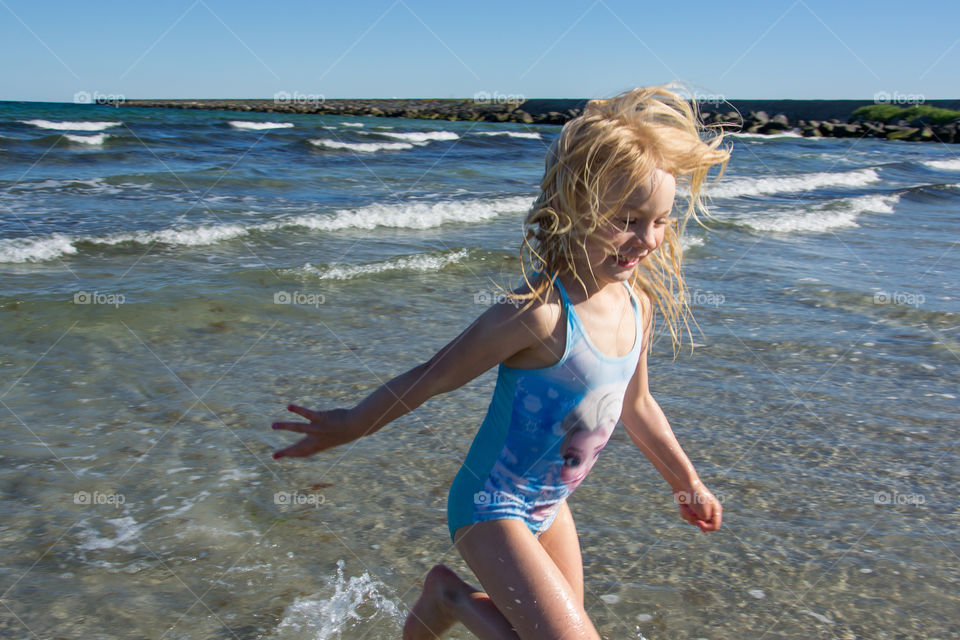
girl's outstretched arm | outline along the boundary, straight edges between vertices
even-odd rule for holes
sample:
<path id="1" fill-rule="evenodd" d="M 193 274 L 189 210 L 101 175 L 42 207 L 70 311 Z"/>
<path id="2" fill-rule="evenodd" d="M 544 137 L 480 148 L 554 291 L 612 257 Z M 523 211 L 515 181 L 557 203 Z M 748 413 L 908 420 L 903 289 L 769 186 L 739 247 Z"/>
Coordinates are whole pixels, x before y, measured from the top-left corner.
<path id="1" fill-rule="evenodd" d="M 384 383 L 354 408 L 314 411 L 291 404 L 287 408 L 310 422 L 276 422 L 272 427 L 306 434 L 299 442 L 273 453 L 274 458 L 307 456 L 351 441 L 373 433 L 390 422 L 411 411 L 433 396 L 456 389 L 518 352 L 531 346 L 548 334 L 549 312 L 541 304 L 521 311 L 511 304 L 503 302 L 492 306 L 477 318 L 469 327 L 426 362 Z"/>
<path id="2" fill-rule="evenodd" d="M 651 324 L 648 320 L 645 325 L 642 351 L 635 374 L 629 384 L 625 395 L 621 419 L 630 437 L 671 486 L 683 519 L 698 527 L 705 532 L 714 531 L 720 528 L 722 517 L 722 508 L 719 502 L 700 480 L 695 469 L 678 442 L 661 408 L 649 392 L 647 372 L 647 358 Z M 649 299 L 644 295 L 645 309 L 652 309 Z"/>

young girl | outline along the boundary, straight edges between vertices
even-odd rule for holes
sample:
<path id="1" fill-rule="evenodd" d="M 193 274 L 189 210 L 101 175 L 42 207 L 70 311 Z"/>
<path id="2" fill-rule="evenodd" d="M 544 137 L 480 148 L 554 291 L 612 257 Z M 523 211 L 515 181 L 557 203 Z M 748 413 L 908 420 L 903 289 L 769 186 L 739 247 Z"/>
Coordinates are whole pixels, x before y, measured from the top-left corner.
<path id="1" fill-rule="evenodd" d="M 475 589 L 442 564 L 430 569 L 422 592 L 407 619 L 402 634 L 406 640 L 437 638 L 459 620 L 480 639 L 600 639 L 584 609 L 583 568 L 576 529 L 566 499 L 590 469 L 619 417 L 631 438 L 671 486 L 684 519 L 707 533 L 721 527 L 721 505 L 702 483 L 648 389 L 647 360 L 655 307 L 670 331 L 676 352 L 689 310 L 681 266 L 680 236 L 688 218 L 704 211 L 699 192 L 709 169 L 718 164 L 722 173 L 730 154 L 719 147 L 722 133 L 704 140 L 696 109 L 670 86 L 635 89 L 611 99 L 590 101 L 581 116 L 567 123 L 549 150 L 540 194 L 525 221 L 524 256 L 535 271 L 522 267 L 525 284 L 492 307 L 428 361 L 387 382 L 352 409 L 316 411 L 293 405 L 287 408 L 310 422 L 279 422 L 272 427 L 306 434 L 300 441 L 275 453 L 274 458 L 307 456 L 371 434 L 436 395 L 454 390 L 498 364 L 498 376 L 491 405 L 448 495 L 448 521 L 451 538 L 484 589 Z M 686 186 L 688 204 L 680 216 L 671 216 L 678 181 Z"/>

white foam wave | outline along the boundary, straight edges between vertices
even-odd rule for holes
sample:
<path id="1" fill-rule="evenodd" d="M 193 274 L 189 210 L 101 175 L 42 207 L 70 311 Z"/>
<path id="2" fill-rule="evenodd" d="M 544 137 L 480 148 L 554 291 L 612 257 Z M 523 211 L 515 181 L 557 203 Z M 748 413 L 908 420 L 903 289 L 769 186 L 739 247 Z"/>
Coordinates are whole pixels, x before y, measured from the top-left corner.
<path id="1" fill-rule="evenodd" d="M 341 150 L 347 150 L 365 153 L 374 153 L 378 151 L 391 150 L 404 150 L 413 148 L 412 144 L 399 142 L 395 143 L 353 143 L 343 142 L 325 139 L 312 139 L 309 143 L 322 147 Z"/>
<path id="2" fill-rule="evenodd" d="M 102 550 L 117 547 L 129 552 L 134 550 L 135 546 L 134 542 L 139 536 L 140 532 L 144 525 L 138 523 L 131 516 L 125 516 L 120 518 L 105 519 L 105 521 L 115 528 L 115 538 L 101 537 L 96 530 L 86 527 L 79 534 L 86 539 L 77 548 L 81 550 Z"/>
<path id="3" fill-rule="evenodd" d="M 293 271 L 303 273 L 307 273 L 323 280 L 346 280 L 391 271 L 401 271 L 432 272 L 441 270 L 451 264 L 455 264 L 467 257 L 468 253 L 465 249 L 459 249 L 440 255 L 418 254 L 400 257 L 377 262 L 359 265 L 347 265 L 322 268 L 315 267 L 309 263 Z"/>
<path id="4" fill-rule="evenodd" d="M 496 131 L 483 131 L 481 132 L 476 132 L 476 135 L 493 136 L 506 136 L 515 138 L 532 139 L 542 139 L 541 133 L 533 132 Z"/>
<path id="5" fill-rule="evenodd" d="M 81 144 L 92 145 L 102 145 L 109 136 L 103 133 L 87 136 L 68 134 L 64 134 L 63 137 L 72 142 Z"/>
<path id="6" fill-rule="evenodd" d="M 736 133 L 728 133 L 727 136 L 745 139 L 756 139 L 789 138 L 800 138 L 804 137 L 799 132 L 793 131 L 782 131 L 782 132 L 766 134 L 742 132 Z"/>
<path id="7" fill-rule="evenodd" d="M 819 188 L 848 186 L 853 187 L 864 186 L 880 180 L 879 175 L 875 169 L 862 169 L 848 172 L 823 172 L 802 174 L 794 176 L 783 176 L 759 178 L 743 178 L 708 186 L 709 196 L 729 198 L 747 195 L 757 195 L 781 193 L 791 193 L 814 190 Z"/>
<path id="8" fill-rule="evenodd" d="M 508 213 L 519 213 L 527 211 L 533 198 L 513 197 L 494 200 L 474 200 L 427 202 L 408 202 L 396 204 L 374 204 L 354 209 L 337 210 L 331 213 L 306 214 L 277 219 L 253 225 L 227 224 L 115 233 L 102 236 L 73 236 L 58 234 L 40 237 L 0 239 L 0 262 L 20 263 L 42 261 L 77 253 L 76 243 L 113 246 L 124 243 L 151 244 L 155 242 L 169 245 L 190 247 L 210 245 L 244 236 L 254 231 L 267 232 L 280 229 L 301 228 L 323 231 L 337 231 L 351 229 L 373 229 L 379 227 L 426 229 L 457 222 L 466 223 L 481 222 Z"/>
<path id="9" fill-rule="evenodd" d="M 101 131 L 108 128 L 118 126 L 123 122 L 105 121 L 100 122 L 60 121 L 59 122 L 37 119 L 31 120 L 21 121 L 25 124 L 29 124 L 43 129 L 56 130 L 83 131 Z"/>
<path id="10" fill-rule="evenodd" d="M 327 588 L 321 593 L 296 598 L 285 610 L 283 617 L 274 634 L 275 638 L 286 639 L 315 638 L 327 640 L 334 640 L 342 637 L 342 633 L 361 624 L 369 630 L 371 624 L 383 621 L 389 626 L 398 628 L 403 619 L 403 613 L 397 603 L 382 592 L 388 589 L 386 585 L 367 573 L 345 579 L 343 575 L 344 561 L 337 561 L 337 576 L 328 580 Z"/>
<path id="11" fill-rule="evenodd" d="M 294 127 L 294 123 L 284 122 L 273 122 L 251 121 L 230 121 L 229 125 L 235 128 L 245 130 L 265 130 L 291 128 Z"/>
<path id="12" fill-rule="evenodd" d="M 459 135 L 450 131 L 435 131 L 405 132 L 378 131 L 377 135 L 387 136 L 392 138 L 414 143 L 424 143 L 432 141 L 446 141 L 459 139 Z"/>
<path id="13" fill-rule="evenodd" d="M 202 246 L 214 244 L 248 234 L 249 230 L 241 225 L 231 224 L 212 225 L 189 228 L 173 228 L 146 232 L 142 231 L 131 233 L 121 233 L 99 238 L 85 238 L 86 241 L 97 244 L 114 245 L 129 242 L 141 244 L 151 244 L 155 242 L 171 245 L 184 246 Z"/>
<path id="14" fill-rule="evenodd" d="M 860 214 L 868 212 L 877 213 L 892 213 L 900 198 L 900 195 L 871 195 L 844 199 L 825 205 L 821 205 L 802 211 L 792 210 L 776 210 L 740 217 L 734 221 L 738 224 L 759 231 L 783 233 L 800 232 L 821 232 L 836 228 L 857 227 L 857 219 Z"/>
<path id="15" fill-rule="evenodd" d="M 952 171 L 960 171 L 960 158 L 953 158 L 955 159 L 925 161 L 921 164 L 934 169 Z"/>
<path id="16" fill-rule="evenodd" d="M 0 239 L 0 262 L 16 263 L 44 261 L 53 259 L 63 255 L 74 254 L 78 251 L 73 245 L 71 237 L 60 234 L 54 234 L 44 237 L 40 237 L 5 239 Z"/>
<path id="17" fill-rule="evenodd" d="M 495 200 L 476 200 L 402 203 L 398 204 L 372 204 L 357 209 L 339 210 L 332 214 L 309 214 L 285 219 L 280 224 L 284 226 L 299 226 L 317 230 L 334 231 L 351 228 L 358 229 L 372 229 L 378 227 L 421 229 L 433 228 L 450 222 L 477 222 L 491 219 L 503 214 L 526 211 L 532 203 L 532 198 L 515 197 Z"/>
<path id="18" fill-rule="evenodd" d="M 354 122 L 340 122 L 341 126 L 352 127 L 364 127 L 364 123 Z"/>

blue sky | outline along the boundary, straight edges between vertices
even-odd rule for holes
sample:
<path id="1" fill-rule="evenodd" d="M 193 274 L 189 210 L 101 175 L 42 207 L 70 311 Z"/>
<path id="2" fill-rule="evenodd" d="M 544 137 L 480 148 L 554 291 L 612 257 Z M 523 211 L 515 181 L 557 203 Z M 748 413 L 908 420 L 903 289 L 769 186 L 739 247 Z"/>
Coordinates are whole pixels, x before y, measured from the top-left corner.
<path id="1" fill-rule="evenodd" d="M 335 98 L 366 97 L 471 97 L 479 93 L 536 97 L 602 97 L 634 86 L 682 80 L 704 95 L 728 98 L 871 98 L 878 93 L 960 99 L 960 2 L 923 2 L 921 12 L 907 3 L 798 0 L 728 3 L 597 0 L 540 2 L 388 0 L 345 3 L 324 1 L 170 0 L 163 2 L 0 0 L 0 100 L 71 101 L 77 92 L 133 98 L 270 98 L 279 92 Z"/>

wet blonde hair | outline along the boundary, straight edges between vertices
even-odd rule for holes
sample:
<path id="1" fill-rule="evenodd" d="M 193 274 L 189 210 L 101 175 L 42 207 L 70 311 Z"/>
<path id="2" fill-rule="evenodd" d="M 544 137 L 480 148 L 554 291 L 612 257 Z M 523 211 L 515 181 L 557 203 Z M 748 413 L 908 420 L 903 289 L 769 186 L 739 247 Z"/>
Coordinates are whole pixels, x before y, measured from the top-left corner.
<path id="1" fill-rule="evenodd" d="M 633 89 L 610 99 L 590 100 L 581 115 L 567 122 L 548 151 L 540 193 L 524 221 L 521 268 L 530 293 L 508 295 L 531 304 L 547 299 L 557 275 L 569 272 L 585 287 L 575 265 L 575 257 L 584 251 L 584 240 L 617 213 L 633 189 L 623 189 L 617 205 L 601 211 L 601 200 L 615 180 L 625 179 L 628 185 L 647 188 L 659 168 L 675 176 L 679 192 L 684 187 L 687 204 L 681 216 L 674 217 L 666 229 L 663 244 L 640 263 L 630 284 L 635 292 L 646 292 L 663 318 L 672 338 L 675 357 L 682 342 L 681 325 L 690 334 L 688 319 L 692 317 L 683 276 L 680 238 L 691 215 L 701 225 L 700 214 L 709 217 L 701 193 L 709 169 L 719 164 L 719 179 L 729 159 L 729 150 L 720 148 L 724 132 L 718 127 L 705 127 L 700 120 L 696 102 L 681 95 L 682 86 L 668 85 Z M 529 278 L 530 269 L 547 275 L 534 285 Z"/>

